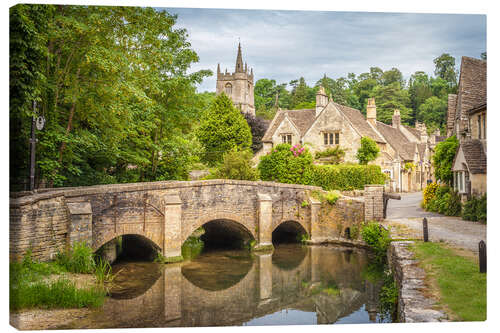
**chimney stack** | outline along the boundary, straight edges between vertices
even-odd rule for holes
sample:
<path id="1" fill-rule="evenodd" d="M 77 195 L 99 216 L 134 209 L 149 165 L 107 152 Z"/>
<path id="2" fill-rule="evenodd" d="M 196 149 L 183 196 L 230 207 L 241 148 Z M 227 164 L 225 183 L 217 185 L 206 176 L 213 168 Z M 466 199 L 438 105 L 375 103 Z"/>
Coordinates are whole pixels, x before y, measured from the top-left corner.
<path id="1" fill-rule="evenodd" d="M 375 98 L 369 98 L 367 102 L 367 120 L 372 126 L 376 127 L 376 109 Z"/>
<path id="2" fill-rule="evenodd" d="M 401 120 L 400 111 L 397 109 L 395 109 L 392 118 L 392 127 L 398 129 L 401 125 Z"/>
<path id="3" fill-rule="evenodd" d="M 328 98 L 326 94 L 323 86 L 320 86 L 320 87 L 316 95 L 316 116 L 319 114 L 328 103 Z"/>

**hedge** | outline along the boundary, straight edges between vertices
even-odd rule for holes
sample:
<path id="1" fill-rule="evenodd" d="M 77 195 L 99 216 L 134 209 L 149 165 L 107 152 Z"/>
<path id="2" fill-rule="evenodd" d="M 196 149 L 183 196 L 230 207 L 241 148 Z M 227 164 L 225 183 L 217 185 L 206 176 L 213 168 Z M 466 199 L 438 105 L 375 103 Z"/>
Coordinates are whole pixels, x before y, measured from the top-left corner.
<path id="1" fill-rule="evenodd" d="M 381 172 L 380 166 L 374 165 L 360 165 L 340 164 L 338 165 L 313 165 L 305 175 L 305 183 L 311 185 L 319 186 L 326 190 L 344 190 L 363 189 L 366 184 L 384 184 L 386 179 L 385 174 Z"/>

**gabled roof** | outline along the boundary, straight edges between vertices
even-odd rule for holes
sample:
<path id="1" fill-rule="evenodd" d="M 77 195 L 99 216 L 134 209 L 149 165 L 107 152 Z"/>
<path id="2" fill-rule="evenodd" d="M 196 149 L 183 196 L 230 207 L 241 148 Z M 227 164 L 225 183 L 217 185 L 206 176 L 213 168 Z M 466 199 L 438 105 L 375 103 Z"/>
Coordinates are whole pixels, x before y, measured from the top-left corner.
<path id="1" fill-rule="evenodd" d="M 460 119 L 462 113 L 467 111 L 479 105 L 486 103 L 487 95 L 487 62 L 482 60 L 463 56 L 461 61 L 460 76 L 458 90 L 458 95 L 455 119 Z"/>
<path id="2" fill-rule="evenodd" d="M 465 159 L 470 172 L 470 173 L 475 174 L 485 174 L 487 167 L 487 159 L 482 144 L 480 140 L 474 139 L 476 140 L 468 140 L 460 144 L 459 149 L 461 149 L 464 154 Z"/>
<path id="3" fill-rule="evenodd" d="M 409 126 L 403 125 L 401 126 L 403 126 L 412 134 L 419 140 L 420 140 L 421 136 L 421 134 L 419 130 L 415 128 Z"/>
<path id="4" fill-rule="evenodd" d="M 377 129 L 384 137 L 387 143 L 388 143 L 393 147 L 403 160 L 413 160 L 415 151 L 415 143 L 411 143 L 401 131 L 391 126 L 385 124 L 381 122 L 377 121 Z"/>
<path id="5" fill-rule="evenodd" d="M 269 126 L 262 140 L 262 141 L 267 142 L 272 141 L 272 137 L 279 126 L 286 117 L 290 120 L 297 129 L 302 137 L 315 119 L 315 109 L 303 109 L 301 110 L 278 110 L 273 120 Z"/>
<path id="6" fill-rule="evenodd" d="M 371 127 L 367 121 L 363 116 L 359 110 L 346 106 L 334 102 L 330 102 L 335 106 L 344 114 L 359 133 L 363 136 L 369 137 L 375 141 L 381 143 L 386 143 L 386 140 L 381 136 Z"/>

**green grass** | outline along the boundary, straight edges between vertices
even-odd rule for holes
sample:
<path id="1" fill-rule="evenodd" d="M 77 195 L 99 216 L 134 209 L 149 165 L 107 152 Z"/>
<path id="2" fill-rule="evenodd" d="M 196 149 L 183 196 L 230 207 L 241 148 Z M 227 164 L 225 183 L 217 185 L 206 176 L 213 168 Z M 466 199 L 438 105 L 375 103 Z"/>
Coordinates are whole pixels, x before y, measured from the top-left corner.
<path id="1" fill-rule="evenodd" d="M 109 263 L 99 260 L 97 267 L 92 251 L 89 247 L 82 243 L 75 244 L 71 251 L 59 254 L 56 261 L 50 262 L 37 262 L 32 259 L 31 250 L 27 251 L 21 262 L 11 262 L 9 266 L 10 289 L 9 300 L 11 310 L 18 310 L 28 308 L 67 308 L 98 307 L 102 305 L 106 294 L 104 283 L 112 281 L 113 277 Z M 60 277 L 57 281 L 49 282 L 45 280 L 51 275 L 58 275 L 66 272 L 79 273 L 94 273 L 99 284 L 86 288 L 79 288 L 67 278 Z"/>
<path id="2" fill-rule="evenodd" d="M 417 259 L 422 261 L 422 266 L 431 277 L 436 279 L 437 284 L 441 298 L 440 302 L 445 305 L 456 315 L 463 321 L 482 321 L 486 320 L 486 274 L 479 272 L 478 264 L 464 257 L 457 255 L 451 250 L 437 243 L 433 243 L 415 242 L 415 251 Z"/>
<path id="3" fill-rule="evenodd" d="M 78 289 L 73 282 L 63 278 L 51 283 L 41 281 L 29 283 L 23 281 L 10 286 L 10 310 L 16 310 L 30 308 L 71 308 L 94 307 L 98 307 L 103 304 L 106 293 L 104 289 L 95 287 L 94 288 Z"/>

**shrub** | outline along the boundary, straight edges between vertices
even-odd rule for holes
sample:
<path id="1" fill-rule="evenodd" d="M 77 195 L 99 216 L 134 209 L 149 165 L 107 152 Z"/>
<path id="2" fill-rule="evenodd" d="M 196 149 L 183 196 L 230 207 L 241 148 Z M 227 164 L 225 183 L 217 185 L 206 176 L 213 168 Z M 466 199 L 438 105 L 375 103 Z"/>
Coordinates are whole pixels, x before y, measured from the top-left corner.
<path id="1" fill-rule="evenodd" d="M 204 247 L 204 242 L 198 237 L 196 237 L 190 236 L 183 244 L 181 248 L 182 257 L 188 260 L 196 258 L 202 251 Z"/>
<path id="2" fill-rule="evenodd" d="M 452 136 L 443 141 L 437 144 L 435 148 L 435 153 L 433 157 L 433 162 L 435 169 L 435 174 L 437 179 L 448 184 L 451 184 L 453 177 L 452 170 L 451 172 L 452 165 L 459 143 L 455 136 Z"/>
<path id="3" fill-rule="evenodd" d="M 216 169 L 215 174 L 216 178 L 228 179 L 245 180 L 249 180 L 253 181 L 258 180 L 258 171 L 252 167 L 252 162 L 251 160 L 253 156 L 251 151 L 247 150 L 243 151 L 238 151 L 234 149 L 233 150 L 224 154 L 222 164 Z"/>
<path id="4" fill-rule="evenodd" d="M 384 184 L 387 176 L 383 174 L 380 167 L 376 165 L 359 165 L 341 164 L 339 165 L 313 165 L 308 171 L 305 176 L 306 184 L 308 184 L 322 187 L 325 190 L 344 190 L 363 189 L 366 184 Z"/>
<path id="5" fill-rule="evenodd" d="M 484 196 L 478 197 L 474 196 L 464 204 L 464 206 L 462 214 L 462 218 L 466 220 L 475 221 L 480 221 L 485 223 L 487 218 L 486 216 L 487 204 L 486 195 L 482 195 Z"/>
<path id="6" fill-rule="evenodd" d="M 305 184 L 305 174 L 309 171 L 312 166 L 312 157 L 307 149 L 298 145 L 292 146 L 288 144 L 280 144 L 270 153 L 261 157 L 258 169 L 262 180 L 275 181 L 283 183 L 300 184 Z"/>
<path id="7" fill-rule="evenodd" d="M 331 157 L 328 162 L 328 163 L 333 164 L 338 164 L 342 163 L 345 155 L 345 150 L 341 149 L 338 145 L 334 148 L 329 148 L 323 151 L 315 153 L 315 158 L 317 159 L 325 157 Z"/>
<path id="8" fill-rule="evenodd" d="M 337 191 L 330 191 L 323 195 L 325 200 L 329 203 L 329 204 L 334 205 L 340 197 L 341 196 L 339 192 Z"/>
<path id="9" fill-rule="evenodd" d="M 362 137 L 361 139 L 361 143 L 360 147 L 357 152 L 356 157 L 359 161 L 359 163 L 365 165 L 369 162 L 374 160 L 378 157 L 380 150 L 375 141 L 368 137 Z"/>
<path id="10" fill-rule="evenodd" d="M 439 187 L 440 186 L 436 183 L 430 183 L 424 188 L 423 195 L 423 208 L 425 209 L 431 200 L 435 198 L 436 192 Z"/>
<path id="11" fill-rule="evenodd" d="M 389 231 L 381 227 L 378 223 L 374 222 L 370 222 L 363 225 L 361 231 L 361 235 L 364 242 L 368 244 L 373 250 L 375 253 L 377 261 L 381 261 L 385 258 L 388 247 L 391 241 L 389 235 Z"/>

